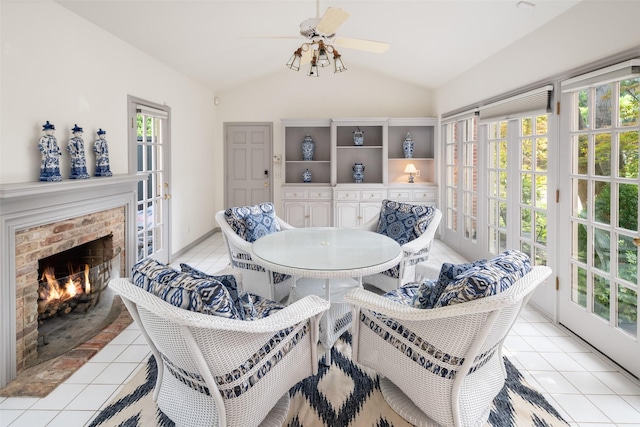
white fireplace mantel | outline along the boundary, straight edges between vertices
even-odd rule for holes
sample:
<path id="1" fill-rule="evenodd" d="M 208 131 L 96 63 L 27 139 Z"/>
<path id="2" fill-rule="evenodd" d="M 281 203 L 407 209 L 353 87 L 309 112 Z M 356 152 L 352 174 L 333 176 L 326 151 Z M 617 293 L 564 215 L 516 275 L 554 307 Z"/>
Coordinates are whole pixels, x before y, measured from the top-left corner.
<path id="1" fill-rule="evenodd" d="M 15 234 L 19 231 L 76 217 L 118 207 L 125 206 L 125 271 L 129 271 L 135 262 L 136 250 L 136 191 L 138 182 L 146 180 L 146 175 L 125 174 L 109 177 L 97 177 L 84 180 L 65 180 L 58 182 L 37 182 L 0 184 L 0 388 L 5 387 L 16 375 L 16 293 Z"/>

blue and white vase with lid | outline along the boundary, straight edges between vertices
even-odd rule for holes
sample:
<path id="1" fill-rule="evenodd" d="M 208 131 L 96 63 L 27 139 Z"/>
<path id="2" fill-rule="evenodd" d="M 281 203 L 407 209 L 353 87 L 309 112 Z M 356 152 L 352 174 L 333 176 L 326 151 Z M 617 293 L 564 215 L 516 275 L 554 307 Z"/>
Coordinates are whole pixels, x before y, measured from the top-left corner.
<path id="1" fill-rule="evenodd" d="M 361 163 L 355 163 L 352 168 L 353 172 L 353 178 L 355 183 L 362 183 L 364 179 L 364 174 L 365 166 Z"/>
<path id="2" fill-rule="evenodd" d="M 409 158 L 407 159 L 413 158 L 414 150 L 414 143 L 409 132 L 407 134 L 403 142 L 403 149 L 405 158 Z"/>
<path id="3" fill-rule="evenodd" d="M 312 179 L 312 175 L 311 173 L 307 168 L 302 175 L 304 184 L 305 183 L 310 183 Z"/>
<path id="4" fill-rule="evenodd" d="M 354 145 L 357 146 L 362 146 L 364 142 L 364 132 L 358 127 L 357 126 L 357 130 L 353 132 L 353 137 Z"/>
<path id="5" fill-rule="evenodd" d="M 312 161 L 315 153 L 315 144 L 310 134 L 307 134 L 301 144 L 303 160 L 306 161 Z"/>

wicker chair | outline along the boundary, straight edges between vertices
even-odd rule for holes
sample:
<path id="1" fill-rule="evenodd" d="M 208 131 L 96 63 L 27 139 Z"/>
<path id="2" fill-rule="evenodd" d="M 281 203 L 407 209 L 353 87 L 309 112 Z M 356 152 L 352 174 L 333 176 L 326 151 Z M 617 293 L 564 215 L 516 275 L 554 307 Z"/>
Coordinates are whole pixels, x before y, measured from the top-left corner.
<path id="1" fill-rule="evenodd" d="M 502 388 L 506 377 L 502 352 L 503 342 L 521 310 L 535 288 L 551 274 L 549 267 L 537 266 L 503 292 L 464 303 L 430 309 L 420 309 L 362 289 L 354 289 L 344 299 L 354 306 L 354 331 L 353 360 L 378 372 L 384 398 L 395 411 L 408 421 L 419 426 L 432 426 L 435 422 L 443 426 L 483 426 L 488 417 L 492 401 Z"/>
<path id="2" fill-rule="evenodd" d="M 257 264 L 251 259 L 250 250 L 252 243 L 245 240 L 237 234 L 227 221 L 225 215 L 225 211 L 223 210 L 216 213 L 215 218 L 219 225 L 226 245 L 229 258 L 232 268 L 239 269 L 242 273 L 246 291 L 274 301 L 281 301 L 289 295 L 290 288 L 294 285 L 295 281 L 293 277 L 279 273 L 267 271 L 261 266 Z M 294 228 L 276 215 L 276 218 L 282 230 Z"/>
<path id="3" fill-rule="evenodd" d="M 403 258 L 398 267 L 387 271 L 376 274 L 362 277 L 362 281 L 386 292 L 396 289 L 407 283 L 415 281 L 415 266 L 428 260 L 431 246 L 441 220 L 442 214 L 440 210 L 435 209 L 435 214 L 424 233 L 418 237 L 402 246 L 403 254 Z M 377 231 L 379 216 L 374 218 L 359 228 L 371 231 Z"/>
<path id="4" fill-rule="evenodd" d="M 318 319 L 329 307 L 329 303 L 316 296 L 310 296 L 265 317 L 250 322 L 198 313 L 175 307 L 125 279 L 113 279 L 109 286 L 118 293 L 141 330 L 158 363 L 158 374 L 154 395 L 160 410 L 179 426 L 280 426 L 286 417 L 289 403 L 289 389 L 304 378 L 317 373 Z"/>

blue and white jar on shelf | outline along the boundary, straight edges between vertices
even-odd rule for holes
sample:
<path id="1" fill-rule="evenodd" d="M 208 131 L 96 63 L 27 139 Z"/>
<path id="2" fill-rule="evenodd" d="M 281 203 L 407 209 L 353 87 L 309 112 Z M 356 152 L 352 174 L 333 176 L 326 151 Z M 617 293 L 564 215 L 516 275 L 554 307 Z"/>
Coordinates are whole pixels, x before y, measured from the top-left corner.
<path id="1" fill-rule="evenodd" d="M 305 183 L 310 183 L 312 179 L 312 175 L 311 173 L 307 168 L 302 175 L 304 184 Z"/>
<path id="2" fill-rule="evenodd" d="M 315 153 L 315 144 L 312 138 L 308 133 L 301 144 L 302 150 L 303 161 L 312 161 Z"/>
<path id="3" fill-rule="evenodd" d="M 362 146 L 364 142 L 364 132 L 358 127 L 357 126 L 357 130 L 353 132 L 353 137 L 354 145 L 357 146 Z"/>
<path id="4" fill-rule="evenodd" d="M 364 179 L 364 174 L 365 166 L 361 163 L 355 163 L 352 168 L 353 172 L 353 178 L 355 183 L 362 183 Z"/>
<path id="5" fill-rule="evenodd" d="M 407 134 L 403 142 L 403 149 L 405 158 L 409 158 L 407 159 L 413 158 L 414 150 L 414 143 L 409 132 Z"/>

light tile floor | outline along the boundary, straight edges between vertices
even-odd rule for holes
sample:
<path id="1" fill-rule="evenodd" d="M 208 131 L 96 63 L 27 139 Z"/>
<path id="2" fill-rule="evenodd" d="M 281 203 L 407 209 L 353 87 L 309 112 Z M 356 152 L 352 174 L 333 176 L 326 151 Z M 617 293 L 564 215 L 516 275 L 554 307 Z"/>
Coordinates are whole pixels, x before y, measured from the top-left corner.
<path id="1" fill-rule="evenodd" d="M 513 328 L 505 343 L 505 353 L 525 377 L 530 384 L 540 390 L 572 426 L 587 427 L 640 427 L 640 382 L 626 374 L 565 330 L 552 323 L 532 308 L 525 308 Z M 0 426 L 23 427 L 67 427 L 84 426 L 109 402 L 144 364 L 150 353 L 149 349 L 135 324 L 132 324 L 66 381 L 45 398 L 13 397 L 0 399 Z M 221 233 L 215 234 L 172 262 L 175 267 L 182 261 L 204 271 L 213 273 L 225 268 L 228 260 Z M 436 265 L 446 262 L 459 262 L 464 260 L 440 241 L 435 241 L 429 262 Z"/>

